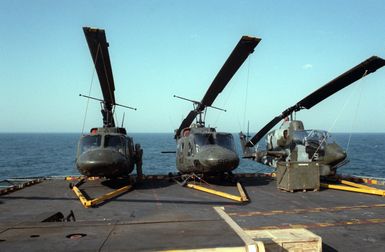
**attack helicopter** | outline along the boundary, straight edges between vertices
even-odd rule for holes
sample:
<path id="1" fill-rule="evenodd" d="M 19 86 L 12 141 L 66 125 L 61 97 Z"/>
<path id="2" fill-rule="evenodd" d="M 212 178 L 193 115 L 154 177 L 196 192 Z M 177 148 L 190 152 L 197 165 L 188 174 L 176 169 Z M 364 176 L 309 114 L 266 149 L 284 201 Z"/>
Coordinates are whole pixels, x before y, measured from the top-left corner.
<path id="1" fill-rule="evenodd" d="M 223 109 L 212 106 L 212 104 L 216 98 L 222 91 L 246 59 L 253 51 L 261 39 L 247 36 L 243 36 L 238 43 L 218 73 L 201 101 L 195 101 L 174 95 L 174 97 L 189 101 L 193 103 L 194 108 L 182 122 L 179 128 L 175 130 L 175 138 L 177 142 L 176 159 L 176 166 L 180 173 L 185 174 L 190 174 L 211 175 L 229 173 L 239 165 L 239 158 L 236 151 L 233 135 L 229 133 L 220 132 L 216 132 L 215 128 L 209 127 L 205 127 L 205 123 L 203 119 L 208 107 L 225 111 Z M 197 123 L 192 124 L 195 118 Z"/>
<path id="2" fill-rule="evenodd" d="M 243 149 L 244 158 L 251 158 L 263 164 L 276 168 L 279 161 L 286 162 L 294 161 L 305 162 L 318 162 L 320 169 L 320 176 L 334 175 L 337 169 L 348 162 L 346 153 L 343 148 L 333 141 L 327 131 L 319 130 L 306 130 L 302 121 L 293 119 L 293 113 L 297 112 L 303 109 L 309 109 L 323 100 L 358 80 L 375 71 L 385 65 L 385 60 L 376 56 L 372 56 L 366 60 L 334 79 L 284 111 L 279 115 L 275 117 L 250 139 L 246 135 L 241 132 L 240 137 L 241 145 Z M 253 147 L 266 135 L 266 150 L 260 151 Z M 284 120 L 280 128 L 269 132 L 280 120 Z"/>
<path id="3" fill-rule="evenodd" d="M 83 29 L 87 42 L 96 70 L 103 95 L 103 99 L 99 99 L 83 95 L 79 95 L 84 97 L 100 101 L 102 107 L 101 111 L 103 118 L 103 127 L 99 128 L 92 128 L 89 133 L 82 136 L 79 141 L 78 146 L 76 162 L 76 166 L 80 173 L 86 176 L 92 176 L 112 178 L 129 175 L 133 171 L 135 163 L 138 170 L 138 175 L 141 170 L 142 156 L 142 150 L 139 144 L 134 145 L 133 138 L 128 136 L 124 127 L 116 127 L 113 115 L 116 106 L 120 106 L 126 108 L 135 110 L 137 109 L 116 103 L 114 94 L 115 88 L 108 49 L 109 44 L 106 40 L 105 30 L 101 29 L 87 27 L 83 27 Z"/>

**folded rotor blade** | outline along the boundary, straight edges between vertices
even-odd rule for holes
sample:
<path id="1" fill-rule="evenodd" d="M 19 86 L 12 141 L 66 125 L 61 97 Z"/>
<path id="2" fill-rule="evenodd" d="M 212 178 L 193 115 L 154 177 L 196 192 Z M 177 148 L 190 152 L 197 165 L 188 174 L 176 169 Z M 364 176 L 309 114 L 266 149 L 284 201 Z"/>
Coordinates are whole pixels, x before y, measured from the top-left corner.
<path id="1" fill-rule="evenodd" d="M 218 94 L 222 92 L 225 87 L 230 80 L 250 54 L 254 51 L 254 49 L 258 44 L 261 40 L 260 38 L 245 36 L 243 36 L 238 43 L 222 67 L 208 89 L 201 102 L 197 109 L 199 111 L 203 111 L 206 106 L 211 106 Z"/>
<path id="2" fill-rule="evenodd" d="M 297 103 L 297 109 L 301 109 L 304 108 L 309 109 L 323 100 L 356 81 L 369 74 L 374 72 L 378 69 L 385 65 L 385 60 L 381 58 L 376 56 L 372 56 L 363 62 L 344 73 L 331 81 L 320 88 Z"/>
<path id="3" fill-rule="evenodd" d="M 372 56 L 363 62 L 344 73 L 323 86 L 303 99 L 293 106 L 289 108 L 284 111 L 280 115 L 276 117 L 262 128 L 246 145 L 246 147 L 251 147 L 255 145 L 262 138 L 281 120 L 295 111 L 298 111 L 304 108 L 309 109 L 318 103 L 342 89 L 365 76 L 376 71 L 378 69 L 385 65 L 385 60 L 381 58 L 376 56 Z"/>
<path id="4" fill-rule="evenodd" d="M 87 27 L 83 27 L 83 29 L 90 51 L 93 60 L 95 65 L 103 95 L 104 102 L 111 105 L 115 105 L 115 98 L 114 93 L 115 89 L 109 54 L 108 49 L 108 43 L 106 40 L 105 30 Z"/>
<path id="5" fill-rule="evenodd" d="M 175 138 L 177 138 L 183 128 L 189 127 L 194 120 L 198 113 L 203 111 L 207 106 L 211 106 L 214 101 L 220 92 L 221 93 L 227 84 L 246 59 L 253 51 L 261 39 L 255 37 L 243 36 L 238 43 L 220 70 L 207 91 L 202 100 L 194 111 L 190 111 L 188 115 L 182 122 L 178 130 L 176 131 Z"/>

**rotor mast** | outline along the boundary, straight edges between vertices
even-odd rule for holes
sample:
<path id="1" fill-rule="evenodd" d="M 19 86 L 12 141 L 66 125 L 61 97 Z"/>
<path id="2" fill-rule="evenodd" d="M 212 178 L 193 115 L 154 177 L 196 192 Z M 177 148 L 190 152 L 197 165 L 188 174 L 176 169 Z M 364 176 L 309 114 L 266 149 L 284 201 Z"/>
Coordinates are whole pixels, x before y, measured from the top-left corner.
<path id="1" fill-rule="evenodd" d="M 209 105 L 211 106 L 202 106 L 202 103 L 198 101 L 193 100 L 179 96 L 175 95 L 173 97 L 188 101 L 193 103 L 194 109 L 193 111 L 196 111 L 198 118 L 197 116 L 196 122 L 199 127 L 203 127 L 205 126 L 205 122 L 202 119 L 202 114 L 205 113 L 206 109 L 206 107 L 210 107 L 218 110 L 226 112 L 226 110 L 215 106 Z M 200 107 L 198 106 L 204 107 L 202 110 L 198 109 Z"/>

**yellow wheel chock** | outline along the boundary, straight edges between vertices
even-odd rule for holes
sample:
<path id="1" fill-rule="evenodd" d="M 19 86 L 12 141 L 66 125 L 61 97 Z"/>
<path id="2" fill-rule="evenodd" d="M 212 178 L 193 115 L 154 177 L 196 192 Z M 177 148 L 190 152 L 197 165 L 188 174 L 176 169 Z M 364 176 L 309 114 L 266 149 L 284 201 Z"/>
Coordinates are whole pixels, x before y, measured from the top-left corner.
<path id="1" fill-rule="evenodd" d="M 365 185 L 359 184 L 345 180 L 340 180 L 340 183 L 345 185 L 346 186 L 332 184 L 320 183 L 321 187 L 338 190 L 342 190 L 346 191 L 362 193 L 369 194 L 377 195 L 381 196 L 385 196 L 385 190 L 379 189 L 374 187 L 370 187 Z"/>

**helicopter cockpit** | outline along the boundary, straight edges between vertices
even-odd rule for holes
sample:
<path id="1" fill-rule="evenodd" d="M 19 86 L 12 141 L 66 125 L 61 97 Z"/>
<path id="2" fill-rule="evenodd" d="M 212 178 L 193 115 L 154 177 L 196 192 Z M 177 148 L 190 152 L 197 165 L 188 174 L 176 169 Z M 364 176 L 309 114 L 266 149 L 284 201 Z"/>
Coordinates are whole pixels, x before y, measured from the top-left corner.
<path id="1" fill-rule="evenodd" d="M 203 146 L 214 145 L 218 145 L 225 148 L 235 152 L 236 151 L 235 146 L 233 135 L 228 133 L 195 133 L 194 135 L 194 139 L 196 151 L 197 153 Z"/>
<path id="2" fill-rule="evenodd" d="M 328 132 L 327 131 L 317 130 L 297 130 L 292 133 L 292 141 L 294 144 L 298 144 L 313 147 L 319 148 L 323 148 L 330 140 L 330 136 Z"/>
<path id="3" fill-rule="evenodd" d="M 292 139 L 293 147 L 298 146 L 296 150 L 305 149 L 306 155 L 301 158 L 301 152 L 298 153 L 298 159 L 318 160 L 319 156 L 324 155 L 326 147 L 331 141 L 330 135 L 327 131 L 317 130 L 298 130 L 293 132 Z"/>
<path id="4" fill-rule="evenodd" d="M 104 147 L 105 148 L 114 150 L 118 151 L 122 154 L 125 155 L 126 147 L 126 143 L 125 138 L 119 135 L 87 135 L 82 137 L 79 144 L 79 148 L 80 154 L 90 150 Z"/>

